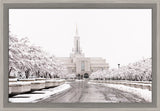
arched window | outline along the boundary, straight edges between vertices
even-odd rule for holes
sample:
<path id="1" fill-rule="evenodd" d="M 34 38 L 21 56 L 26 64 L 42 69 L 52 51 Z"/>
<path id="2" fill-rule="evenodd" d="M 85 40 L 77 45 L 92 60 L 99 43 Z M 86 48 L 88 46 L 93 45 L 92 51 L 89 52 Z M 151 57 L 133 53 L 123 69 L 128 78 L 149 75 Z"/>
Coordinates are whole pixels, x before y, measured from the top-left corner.
<path id="1" fill-rule="evenodd" d="M 83 60 L 81 63 L 81 71 L 85 71 L 85 62 Z"/>

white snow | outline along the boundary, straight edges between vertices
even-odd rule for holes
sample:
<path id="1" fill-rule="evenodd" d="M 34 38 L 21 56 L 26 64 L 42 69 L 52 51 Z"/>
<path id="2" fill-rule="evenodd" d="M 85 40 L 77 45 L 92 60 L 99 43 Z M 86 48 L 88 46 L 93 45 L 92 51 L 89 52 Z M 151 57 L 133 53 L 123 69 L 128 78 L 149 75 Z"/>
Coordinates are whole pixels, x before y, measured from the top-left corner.
<path id="1" fill-rule="evenodd" d="M 85 81 L 82 79 L 78 80 L 77 78 L 75 81 Z"/>
<path id="2" fill-rule="evenodd" d="M 146 89 L 135 88 L 127 86 L 121 85 L 109 84 L 105 84 L 105 86 L 115 88 L 119 90 L 125 91 L 131 93 L 132 93 L 142 98 L 146 101 L 148 102 L 152 102 L 152 92 Z"/>
<path id="3" fill-rule="evenodd" d="M 76 74 L 74 73 L 66 75 L 66 78 L 71 79 L 72 79 L 76 78 Z"/>
<path id="4" fill-rule="evenodd" d="M 21 81 L 35 81 L 35 78 L 28 78 L 30 79 L 26 78 L 28 79 L 18 79 Z"/>
<path id="5" fill-rule="evenodd" d="M 9 82 L 17 82 L 17 78 L 10 79 L 9 77 Z"/>
<path id="6" fill-rule="evenodd" d="M 105 86 L 113 88 L 127 92 L 134 94 L 142 98 L 146 101 L 148 102 L 152 102 L 152 92 L 147 89 L 134 88 L 132 87 L 122 85 L 114 84 L 99 83 L 88 82 L 88 83 L 93 84 L 101 84 Z"/>
<path id="7" fill-rule="evenodd" d="M 61 85 L 57 87 L 48 89 L 44 89 L 40 91 L 34 91 L 33 93 L 29 94 L 20 94 L 15 96 L 11 98 L 9 98 L 9 102 L 16 103 L 35 103 L 39 101 L 40 100 L 50 97 L 52 95 L 59 93 L 68 89 L 71 87 L 69 84 L 65 84 Z M 35 93 L 39 93 L 40 94 L 35 94 Z"/>
<path id="8" fill-rule="evenodd" d="M 32 81 L 34 82 L 30 82 L 34 84 L 35 83 L 45 83 L 45 81 Z"/>
<path id="9" fill-rule="evenodd" d="M 63 79 L 59 79 L 61 80 L 55 80 L 58 82 L 62 82 L 66 80 Z"/>
<path id="10" fill-rule="evenodd" d="M 27 85 L 32 83 L 30 82 L 23 82 L 19 81 L 21 82 L 9 82 L 9 86 L 14 85 Z"/>

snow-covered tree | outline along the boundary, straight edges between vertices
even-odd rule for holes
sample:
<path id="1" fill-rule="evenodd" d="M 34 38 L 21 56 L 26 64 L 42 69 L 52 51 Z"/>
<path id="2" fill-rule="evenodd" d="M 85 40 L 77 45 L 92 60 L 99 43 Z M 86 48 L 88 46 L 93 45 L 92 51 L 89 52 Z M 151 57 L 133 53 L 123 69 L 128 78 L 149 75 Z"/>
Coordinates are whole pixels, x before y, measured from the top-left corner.
<path id="1" fill-rule="evenodd" d="M 47 52 L 43 51 L 41 47 L 33 45 L 30 43 L 28 38 L 25 38 L 19 39 L 16 37 L 10 34 L 9 37 L 9 77 L 13 76 L 16 77 L 21 78 L 21 77 L 25 78 L 34 77 L 41 77 L 50 78 L 57 77 L 64 78 L 64 77 L 67 73 L 67 69 L 64 65 L 57 61 L 55 57 L 53 56 L 49 56 L 49 54 Z"/>
<path id="2" fill-rule="evenodd" d="M 92 73 L 90 76 L 91 79 L 103 79 L 101 78 L 116 80 L 124 80 L 141 81 L 151 81 L 152 79 L 152 65 L 151 61 L 152 62 L 151 58 L 147 58 L 149 59 L 144 59 L 140 61 L 130 64 L 126 65 L 128 66 L 123 66 L 117 69 L 112 69 L 104 71 L 100 70 L 97 71 Z"/>

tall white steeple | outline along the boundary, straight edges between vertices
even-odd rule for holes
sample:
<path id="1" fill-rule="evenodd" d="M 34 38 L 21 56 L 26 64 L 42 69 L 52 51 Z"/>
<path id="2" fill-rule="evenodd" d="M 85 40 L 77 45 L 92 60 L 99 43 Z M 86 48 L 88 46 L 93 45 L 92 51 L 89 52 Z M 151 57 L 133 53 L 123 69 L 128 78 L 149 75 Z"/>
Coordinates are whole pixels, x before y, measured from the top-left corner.
<path id="1" fill-rule="evenodd" d="M 76 27 L 74 39 L 74 45 L 73 52 L 73 56 L 81 56 L 82 55 L 80 47 L 80 37 L 78 31 L 78 27 L 76 23 Z"/>
<path id="2" fill-rule="evenodd" d="M 78 34 L 78 28 L 76 23 L 76 32 L 74 38 L 74 53 L 76 54 L 80 54 L 81 53 L 80 50 L 80 36 Z"/>

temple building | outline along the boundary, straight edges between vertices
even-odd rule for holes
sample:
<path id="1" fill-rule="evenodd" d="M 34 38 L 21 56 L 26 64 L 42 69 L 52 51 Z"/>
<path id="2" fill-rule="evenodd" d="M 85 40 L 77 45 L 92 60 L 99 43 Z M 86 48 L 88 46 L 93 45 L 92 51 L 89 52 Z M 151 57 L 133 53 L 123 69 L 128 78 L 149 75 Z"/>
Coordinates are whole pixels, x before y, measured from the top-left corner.
<path id="1" fill-rule="evenodd" d="M 76 77 L 84 78 L 82 77 L 87 78 L 88 78 L 91 73 L 96 71 L 99 70 L 107 70 L 109 68 L 109 64 L 105 62 L 107 61 L 106 60 L 100 57 L 85 57 L 80 48 L 80 37 L 78 33 L 78 29 L 76 25 L 76 32 L 74 38 L 74 45 L 71 55 L 70 53 L 70 57 L 57 57 L 57 59 L 63 63 L 67 68 L 69 72 L 70 73 L 74 73 L 78 76 Z"/>

